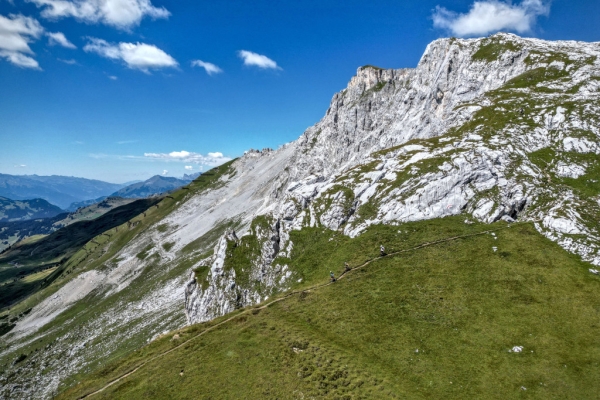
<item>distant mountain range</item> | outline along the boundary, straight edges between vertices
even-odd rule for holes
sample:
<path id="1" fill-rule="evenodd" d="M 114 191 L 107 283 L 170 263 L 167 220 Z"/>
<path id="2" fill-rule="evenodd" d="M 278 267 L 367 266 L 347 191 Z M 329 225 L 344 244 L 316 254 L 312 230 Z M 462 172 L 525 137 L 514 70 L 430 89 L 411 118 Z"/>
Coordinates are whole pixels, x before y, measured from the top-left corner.
<path id="1" fill-rule="evenodd" d="M 184 174 L 182 178 L 181 179 L 185 181 L 192 181 L 199 177 L 199 176 L 203 174 L 203 172 L 196 172 L 198 173 L 188 174 Z"/>
<path id="2" fill-rule="evenodd" d="M 135 199 L 130 198 L 112 197 L 108 197 L 99 201 L 95 201 L 91 204 L 87 206 L 78 207 L 75 211 L 69 214 L 62 220 L 55 222 L 54 225 L 58 228 L 67 226 L 73 223 L 85 220 L 93 220 L 113 209 L 133 202 Z"/>
<path id="3" fill-rule="evenodd" d="M 152 177 L 145 181 L 140 181 L 126 186 L 111 194 L 110 197 L 131 198 L 143 198 L 173 190 L 185 185 L 198 177 L 201 173 L 184 175 L 182 179 L 157 175 Z M 67 208 L 67 211 L 75 211 L 82 207 L 87 207 L 103 201 L 109 197 L 109 196 L 102 196 L 97 198 L 73 203 Z"/>
<path id="4" fill-rule="evenodd" d="M 12 274 L 17 278 L 32 272 L 40 272 L 52 267 L 59 269 L 53 274 L 33 284 L 26 281 L 15 281 L 12 285 L 3 287 L 0 293 L 0 307 L 13 303 L 32 292 L 51 283 L 55 276 L 59 276 L 64 268 L 64 262 L 85 244 L 98 235 L 122 224 L 142 213 L 162 199 L 158 197 L 150 199 L 139 199 L 111 210 L 99 217 L 92 220 L 81 220 L 49 234 L 48 236 L 33 238 L 27 241 L 23 241 L 6 250 L 2 256 L 2 260 L 10 265 L 20 265 L 20 267 L 2 271 L 5 279 L 8 274 Z M 25 260 L 29 263 L 26 267 Z M 57 216 L 53 219 L 61 218 Z"/>
<path id="5" fill-rule="evenodd" d="M 67 208 L 73 203 L 109 195 L 125 186 L 122 184 L 114 184 L 101 181 L 82 178 L 59 176 L 47 176 L 29 175 L 19 176 L 4 174 L 0 174 L 0 196 L 15 200 L 43 199 L 63 209 Z"/>
<path id="6" fill-rule="evenodd" d="M 137 182 L 127 186 L 108 196 L 103 196 L 93 199 L 71 203 L 65 212 L 58 207 L 42 199 L 22 200 L 16 200 L 0 197 L 0 251 L 26 238 L 37 235 L 47 235 L 61 228 L 80 221 L 93 220 L 113 209 L 130 203 L 139 198 L 144 198 L 171 191 L 185 185 L 200 175 L 199 174 L 186 175 L 181 179 L 157 175 L 143 182 Z"/>
<path id="7" fill-rule="evenodd" d="M 134 181 L 122 184 L 117 184 L 83 178 L 60 176 L 55 175 L 49 176 L 27 175 L 20 176 L 4 174 L 0 174 L 0 196 L 12 200 L 25 200 L 42 199 L 67 211 L 73 211 L 102 201 L 108 197 L 142 198 L 172 190 L 182 186 L 197 178 L 201 173 L 185 174 L 181 179 L 156 175 L 145 181 Z"/>
<path id="8" fill-rule="evenodd" d="M 60 228 L 56 225 L 70 216 L 68 213 L 62 213 L 50 218 L 43 218 L 26 220 L 22 220 L 10 222 L 0 222 L 0 252 L 22 240 L 40 235 L 49 235 Z"/>
<path id="9" fill-rule="evenodd" d="M 42 199 L 22 200 L 12 200 L 4 197 L 0 197 L 0 222 L 8 222 L 21 221 L 40 218 L 51 218 L 63 212 L 60 208 Z"/>
<path id="10" fill-rule="evenodd" d="M 191 179 L 184 180 L 172 177 L 167 177 L 156 175 L 145 181 L 133 184 L 114 192 L 111 196 L 127 198 L 142 198 L 176 189 L 189 183 Z"/>
<path id="11" fill-rule="evenodd" d="M 24 217 L 20 219 L 4 220 L 0 219 L 0 252 L 9 247 L 22 240 L 40 235 L 47 235 L 52 233 L 59 229 L 73 224 L 78 222 L 94 220 L 114 209 L 134 202 L 137 199 L 128 199 L 113 197 L 109 197 L 101 201 L 85 207 L 78 208 L 75 212 L 67 213 L 41 199 L 31 200 L 22 202 L 42 202 L 59 211 L 59 214 L 44 216 L 39 213 L 30 218 Z M 0 197 L 0 208 L 3 201 Z"/>

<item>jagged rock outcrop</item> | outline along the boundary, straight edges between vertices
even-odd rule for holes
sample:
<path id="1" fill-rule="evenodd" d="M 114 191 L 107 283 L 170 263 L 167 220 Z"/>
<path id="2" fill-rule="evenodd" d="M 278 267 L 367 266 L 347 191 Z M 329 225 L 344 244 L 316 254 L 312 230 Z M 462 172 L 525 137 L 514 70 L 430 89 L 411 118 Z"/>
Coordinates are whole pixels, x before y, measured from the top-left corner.
<path id="1" fill-rule="evenodd" d="M 394 224 L 467 212 L 477 219 L 490 223 L 500 220 L 512 221 L 524 218 L 538 221 L 540 231 L 595 264 L 599 263 L 597 233 L 577 210 L 585 203 L 588 210 L 591 202 L 580 198 L 566 185 L 548 185 L 548 174 L 575 179 L 584 176 L 586 167 L 557 156 L 552 170 L 540 164 L 537 158 L 541 149 L 582 154 L 598 153 L 598 120 L 587 120 L 581 112 L 598 108 L 598 96 L 596 75 L 600 45 L 587 43 L 549 42 L 506 34 L 499 34 L 487 39 L 466 40 L 442 39 L 429 45 L 416 69 L 386 70 L 370 66 L 359 68 L 346 89 L 334 96 L 325 117 L 292 144 L 295 148 L 283 171 L 274 179 L 269 198 L 257 212 L 281 221 L 280 238 L 282 253 L 287 256 L 293 244 L 289 239 L 289 231 L 307 226 L 323 226 L 355 237 L 371 224 L 383 223 Z M 585 232 L 588 239 L 569 237 Z M 569 114 L 562 104 L 571 104 Z M 559 217 L 559 209 L 570 218 Z"/>
<path id="2" fill-rule="evenodd" d="M 190 323 L 207 321 L 236 309 L 257 303 L 269 297 L 273 290 L 285 287 L 286 280 L 292 275 L 287 265 L 274 267 L 270 265 L 280 252 L 280 220 L 264 221 L 252 225 L 247 235 L 240 240 L 233 231 L 227 232 L 220 238 L 212 256 L 199 262 L 197 266 L 210 265 L 206 278 L 199 280 L 195 271 L 191 271 L 190 278 L 185 290 L 185 303 L 186 315 Z M 248 255 L 242 258 L 243 265 L 238 270 L 226 267 L 226 259 L 232 257 L 238 246 Z"/>

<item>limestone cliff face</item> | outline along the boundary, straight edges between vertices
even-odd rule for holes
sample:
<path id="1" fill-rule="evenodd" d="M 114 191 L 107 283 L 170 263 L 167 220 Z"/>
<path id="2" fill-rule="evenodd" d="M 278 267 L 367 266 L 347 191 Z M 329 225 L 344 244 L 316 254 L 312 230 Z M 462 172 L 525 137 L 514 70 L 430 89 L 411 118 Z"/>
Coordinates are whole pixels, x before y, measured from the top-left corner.
<path id="1" fill-rule="evenodd" d="M 598 199 L 581 198 L 574 186 L 560 177 L 584 178 L 587 166 L 574 162 L 598 153 L 599 136 L 597 115 L 599 94 L 597 75 L 600 46 L 594 43 L 549 42 L 499 33 L 491 38 L 469 40 L 443 39 L 430 43 L 416 69 L 387 70 L 369 66 L 359 68 L 346 89 L 334 95 L 326 115 L 292 144 L 285 168 L 272 180 L 269 194 L 254 215 L 268 215 L 277 225 L 280 252 L 287 257 L 293 244 L 289 239 L 289 231 L 308 225 L 338 229 L 351 236 L 359 235 L 368 225 L 380 223 L 392 224 L 465 213 L 470 217 L 491 223 L 498 220 L 533 219 L 542 233 L 595 264 L 599 264 L 598 235 L 592 219 L 599 214 Z M 190 321 L 198 321 L 197 302 L 189 296 L 186 307 Z M 252 268 L 277 271 L 282 267 L 262 262 Z M 539 160 L 545 148 L 553 154 L 549 163 Z M 363 204 L 376 205 L 377 212 L 368 214 Z"/>
<path id="2" fill-rule="evenodd" d="M 322 120 L 303 134 L 298 141 L 301 148 L 295 155 L 290 165 L 292 179 L 302 178 L 307 172 L 330 175 L 352 166 L 369 156 L 372 152 L 402 144 L 414 138 L 430 138 L 444 134 L 450 127 L 467 122 L 472 110 L 468 108 L 457 110 L 456 106 L 470 103 L 487 91 L 498 88 L 510 79 L 524 72 L 529 67 L 524 61 L 528 53 L 528 49 L 506 50 L 499 59 L 488 62 L 474 62 L 472 58 L 477 51 L 481 40 L 466 40 L 440 39 L 429 45 L 416 69 L 384 70 L 373 67 L 360 67 L 346 89 L 334 95 L 326 115 Z M 498 35 L 498 41 L 522 40 L 510 35 Z"/>

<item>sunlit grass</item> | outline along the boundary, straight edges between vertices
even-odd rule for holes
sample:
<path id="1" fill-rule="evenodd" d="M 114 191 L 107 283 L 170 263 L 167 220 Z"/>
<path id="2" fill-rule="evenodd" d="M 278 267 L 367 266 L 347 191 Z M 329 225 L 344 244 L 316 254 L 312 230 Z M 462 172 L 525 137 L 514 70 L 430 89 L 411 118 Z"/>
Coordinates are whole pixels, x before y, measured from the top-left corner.
<path id="1" fill-rule="evenodd" d="M 37 273 L 31 274 L 21 280 L 25 283 L 29 283 L 37 281 L 45 278 L 48 276 L 57 269 L 57 267 L 54 267 L 41 271 Z"/>
<path id="2" fill-rule="evenodd" d="M 600 329 L 600 279 L 587 271 L 588 265 L 539 234 L 531 225 L 465 225 L 457 217 L 393 226 L 378 226 L 356 239 L 340 237 L 329 231 L 297 233 L 307 238 L 289 261 L 293 269 L 306 279 L 299 287 L 327 282 L 330 267 L 339 275 L 344 259 L 353 266 L 378 256 L 377 243 L 383 242 L 390 251 L 408 249 L 420 243 L 497 228 L 498 232 L 462 238 L 374 261 L 330 286 L 298 294 L 262 310 L 254 307 L 230 321 L 143 366 L 137 372 L 98 394 L 95 398 L 126 399 L 159 398 L 222 399 L 293 398 L 364 399 L 377 398 L 513 398 L 523 396 L 534 398 L 594 398 L 600 391 L 600 343 L 597 339 Z M 209 323 L 195 325 L 162 338 L 95 373 L 61 397 L 74 398 L 104 386 L 107 382 L 220 322 L 223 318 Z M 520 353 L 510 351 L 515 346 L 524 346 Z"/>

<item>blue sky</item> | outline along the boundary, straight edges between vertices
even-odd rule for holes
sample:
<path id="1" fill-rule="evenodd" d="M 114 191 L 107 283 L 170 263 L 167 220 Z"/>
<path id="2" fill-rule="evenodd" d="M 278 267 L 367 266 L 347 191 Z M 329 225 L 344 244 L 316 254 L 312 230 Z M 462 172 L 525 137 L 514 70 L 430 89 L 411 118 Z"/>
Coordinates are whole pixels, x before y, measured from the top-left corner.
<path id="1" fill-rule="evenodd" d="M 358 67 L 369 63 L 387 68 L 415 67 L 429 41 L 446 36 L 482 37 L 499 30 L 548 39 L 600 40 L 600 1 L 498 1 L 395 1 L 381 0 L 359 1 L 271 1 L 61 0 L 0 0 L 0 173 L 79 176 L 117 182 L 145 179 L 156 174 L 175 176 L 198 171 L 240 155 L 249 148 L 275 147 L 293 140 L 323 116 L 334 93 L 344 88 Z"/>

